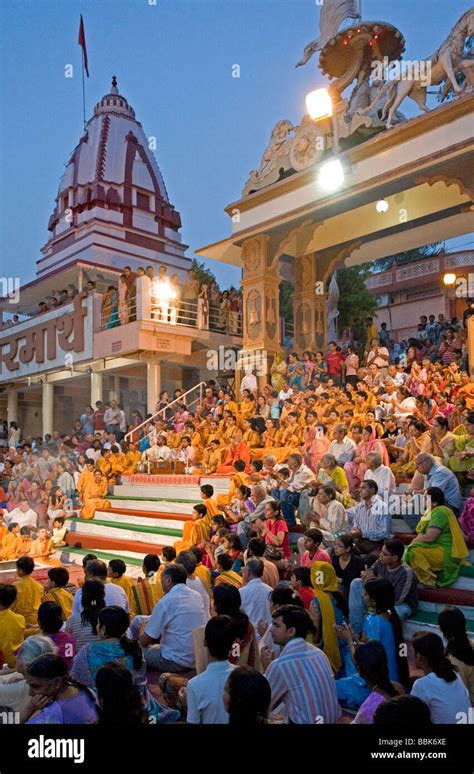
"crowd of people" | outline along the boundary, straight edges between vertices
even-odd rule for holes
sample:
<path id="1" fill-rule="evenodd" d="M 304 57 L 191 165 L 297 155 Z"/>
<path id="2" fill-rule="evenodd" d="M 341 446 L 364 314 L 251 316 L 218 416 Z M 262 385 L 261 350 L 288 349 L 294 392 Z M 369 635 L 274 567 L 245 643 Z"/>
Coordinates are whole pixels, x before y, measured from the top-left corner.
<path id="1" fill-rule="evenodd" d="M 474 385 L 463 368 L 461 347 L 449 361 L 415 355 L 411 362 L 392 363 L 381 333 L 369 322 L 360 363 L 353 341 L 346 349 L 331 341 L 327 353 L 279 354 L 272 365 L 269 384 L 260 385 L 250 370 L 233 396 L 210 381 L 200 402 L 191 406 L 162 392 L 156 417 L 134 417 L 131 423 L 115 401 L 86 407 L 70 434 L 30 440 L 11 422 L 0 459 L 0 478 L 3 488 L 2 558 L 16 560 L 18 581 L 0 586 L 1 652 L 13 674 L 0 677 L 0 706 L 18 707 L 24 722 L 123 722 L 256 723 L 395 723 L 410 716 L 420 723 L 456 723 L 467 717 L 474 698 L 474 652 L 461 608 L 447 606 L 437 622 L 447 644 L 435 633 L 418 632 L 405 649 L 401 622 L 417 612 L 419 588 L 451 587 L 468 561 L 468 541 L 474 539 Z M 152 462 L 183 461 L 187 474 L 229 475 L 229 491 L 217 495 L 209 483 L 201 485 L 201 497 L 176 544 L 144 558 L 143 575 L 138 581 L 128 577 L 125 563 L 118 558 L 106 565 L 93 555 L 85 557 L 83 585 L 68 590 L 68 568 L 51 567 L 46 590 L 32 578 L 35 560 L 47 560 L 67 538 L 65 521 L 73 508 L 88 520 L 111 504 L 107 498 L 114 484 Z M 404 541 L 392 528 L 392 518 L 403 517 L 411 529 Z M 159 672 L 159 694 L 149 682 L 152 672 Z M 118 710 L 117 695 L 128 697 Z"/>

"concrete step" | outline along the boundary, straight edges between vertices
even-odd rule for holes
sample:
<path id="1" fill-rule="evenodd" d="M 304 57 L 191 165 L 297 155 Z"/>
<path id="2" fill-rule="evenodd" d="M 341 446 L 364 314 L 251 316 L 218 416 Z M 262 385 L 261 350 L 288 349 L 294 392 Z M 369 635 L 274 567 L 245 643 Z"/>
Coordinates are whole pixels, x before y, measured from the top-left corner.
<path id="1" fill-rule="evenodd" d="M 438 626 L 438 612 L 430 612 L 419 609 L 416 614 L 403 622 L 403 631 L 405 640 L 410 640 L 415 633 L 419 631 L 432 632 L 442 636 Z M 467 619 L 467 630 L 470 635 L 474 635 L 474 619 Z"/>
<path id="2" fill-rule="evenodd" d="M 134 524 L 159 528 L 161 527 L 178 529 L 182 530 L 186 522 L 192 520 L 191 515 L 178 513 L 155 512 L 130 509 L 112 508 L 105 510 L 98 510 L 95 512 L 94 521 L 98 519 L 104 521 L 114 521 L 126 524 Z"/>
<path id="3" fill-rule="evenodd" d="M 74 519 L 67 520 L 68 531 L 67 538 L 73 541 L 79 537 L 85 535 L 117 539 L 125 544 L 129 542 L 143 542 L 148 544 L 171 545 L 182 537 L 182 529 L 165 526 L 156 527 L 152 525 L 130 524 L 119 521 L 104 520 L 95 518 L 91 520 Z"/>
<path id="4" fill-rule="evenodd" d="M 438 592 L 449 592 L 449 589 L 444 589 L 430 590 L 420 589 L 419 610 L 425 612 L 438 614 L 448 605 L 453 605 L 461 609 L 467 620 L 474 621 L 474 607 L 472 604 L 472 592 L 468 592 L 470 597 L 458 597 L 454 594 L 438 595 Z M 431 596 L 426 598 L 424 592 L 428 592 Z M 461 590 L 461 595 L 466 593 Z M 423 597 L 421 594 L 423 592 Z"/>
<path id="5" fill-rule="evenodd" d="M 193 506 L 198 502 L 202 502 L 202 499 L 191 501 L 187 500 L 151 498 L 116 496 L 108 496 L 107 498 L 115 509 L 135 510 L 150 511 L 154 512 L 192 514 Z"/>
<path id="6" fill-rule="evenodd" d="M 84 556 L 89 553 L 94 553 L 98 558 L 107 563 L 111 560 L 119 558 L 125 562 L 126 566 L 126 574 L 134 578 L 143 576 L 142 567 L 144 553 L 128 551 L 107 550 L 84 548 L 80 548 L 69 546 L 55 552 L 52 557 L 65 565 L 72 564 L 77 564 L 81 565 Z M 156 553 L 161 554 L 157 551 L 145 553 Z"/>
<path id="7" fill-rule="evenodd" d="M 119 537 L 112 535 L 107 531 L 100 533 L 100 527 L 86 531 L 69 532 L 66 536 L 66 542 L 68 546 L 85 549 L 89 552 L 95 553 L 96 550 L 107 550 L 111 549 L 121 554 L 125 551 L 130 551 L 134 554 L 136 553 L 142 556 L 149 553 L 160 554 L 164 545 L 172 545 L 176 538 L 157 536 L 157 540 L 149 539 L 151 537 L 140 535 L 140 540 L 133 540 L 128 537 L 122 535 Z"/>
<path id="8" fill-rule="evenodd" d="M 185 486 L 181 485 L 172 487 L 153 485 L 122 485 L 113 486 L 113 495 L 134 499 L 138 497 L 147 500 L 165 500 L 169 502 L 201 502 L 200 487 L 193 485 Z"/>

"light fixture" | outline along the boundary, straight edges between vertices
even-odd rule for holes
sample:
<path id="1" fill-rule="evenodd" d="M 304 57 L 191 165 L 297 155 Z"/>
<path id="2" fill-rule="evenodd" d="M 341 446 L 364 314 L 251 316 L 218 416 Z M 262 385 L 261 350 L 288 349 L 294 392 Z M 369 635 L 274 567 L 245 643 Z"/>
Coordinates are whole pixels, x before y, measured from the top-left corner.
<path id="1" fill-rule="evenodd" d="M 316 121 L 332 116 L 333 111 L 332 108 L 332 100 L 327 89 L 321 88 L 307 94 L 306 99 L 306 107 L 311 118 Z"/>
<path id="2" fill-rule="evenodd" d="M 388 210 L 389 206 L 388 202 L 384 199 L 377 201 L 376 205 L 376 209 L 378 213 L 384 213 Z"/>
<path id="3" fill-rule="evenodd" d="M 341 162 L 337 159 L 333 159 L 323 164 L 320 168 L 318 180 L 320 187 L 327 191 L 333 191 L 341 187 L 344 180 L 344 174 Z"/>
<path id="4" fill-rule="evenodd" d="M 452 286 L 456 283 L 457 277 L 455 273 L 448 273 L 450 272 L 443 274 L 443 283 L 448 287 Z"/>

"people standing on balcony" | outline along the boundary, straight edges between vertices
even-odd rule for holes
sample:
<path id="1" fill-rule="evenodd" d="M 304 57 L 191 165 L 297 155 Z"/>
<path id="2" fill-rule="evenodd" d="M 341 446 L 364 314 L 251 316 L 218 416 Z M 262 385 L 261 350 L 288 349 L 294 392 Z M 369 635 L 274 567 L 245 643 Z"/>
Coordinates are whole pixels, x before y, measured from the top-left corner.
<path id="1" fill-rule="evenodd" d="M 116 327 L 119 325 L 119 320 L 118 293 L 116 289 L 113 285 L 110 285 L 107 290 L 103 295 L 103 303 L 102 307 L 103 311 L 103 315 L 104 327 L 108 329 Z"/>
<path id="2" fill-rule="evenodd" d="M 230 333 L 233 335 L 238 335 L 239 331 L 239 317 L 241 308 L 240 299 L 239 293 L 233 288 L 230 292 Z"/>
<path id="3" fill-rule="evenodd" d="M 171 278 L 169 287 L 170 291 L 169 312 L 169 320 L 171 324 L 176 325 L 181 303 L 181 289 L 179 283 L 179 277 L 177 274 L 173 274 Z"/>
<path id="4" fill-rule="evenodd" d="M 129 304 L 127 300 L 127 293 L 128 291 L 125 274 L 123 272 L 120 276 L 118 293 L 119 299 L 119 312 L 118 310 L 120 324 L 123 325 L 128 323 L 129 319 Z"/>
<path id="5" fill-rule="evenodd" d="M 126 298 L 129 308 L 129 322 L 132 322 L 136 320 L 136 276 L 135 272 L 132 272 L 130 266 L 125 266 L 123 272 L 125 276 L 125 281 L 127 288 Z"/>
<path id="6" fill-rule="evenodd" d="M 197 318 L 197 305 L 200 289 L 200 283 L 192 271 L 190 271 L 187 280 L 183 286 L 182 291 L 181 320 L 183 324 L 195 326 Z"/>
<path id="7" fill-rule="evenodd" d="M 154 280 L 156 300 L 159 320 L 166 323 L 169 321 L 170 301 L 171 301 L 172 293 L 170 279 L 167 274 L 167 267 L 161 264 L 156 280 Z"/>
<path id="8" fill-rule="evenodd" d="M 230 329 L 230 312 L 231 306 L 230 295 L 229 291 L 224 291 L 222 294 L 219 306 L 219 317 L 218 328 L 220 331 L 228 333 Z"/>

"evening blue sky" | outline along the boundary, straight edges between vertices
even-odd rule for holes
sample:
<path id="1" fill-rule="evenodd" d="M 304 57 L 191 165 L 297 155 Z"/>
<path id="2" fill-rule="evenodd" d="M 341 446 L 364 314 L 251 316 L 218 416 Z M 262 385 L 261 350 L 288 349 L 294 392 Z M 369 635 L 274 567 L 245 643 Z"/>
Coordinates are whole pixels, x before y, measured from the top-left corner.
<path id="1" fill-rule="evenodd" d="M 14 266 L 23 283 L 35 278 L 35 263 L 48 236 L 46 227 L 63 170 L 82 131 L 81 53 L 77 41 L 80 13 L 84 16 L 91 78 L 86 79 L 86 116 L 90 118 L 94 104 L 109 90 L 112 73 L 117 76 L 120 92 L 130 101 L 148 136 L 157 136 L 156 156 L 172 203 L 181 212 L 183 240 L 190 245 L 188 254 L 191 258 L 195 249 L 229 235 L 231 225 L 223 207 L 238 198 L 250 170 L 258 167 L 274 123 L 284 117 L 298 123 L 305 112 L 305 93 L 327 83 L 316 66 L 316 56 L 303 68 L 294 69 L 305 45 L 317 36 L 320 9 L 315 0 L 156 0 L 156 6 L 144 0 L 1 0 L 0 95 L 2 114 L 0 130 L 0 253 L 3 273 Z M 423 58 L 433 53 L 471 2 L 467 0 L 362 0 L 363 18 L 392 22 L 406 37 L 405 59 Z M 240 281 L 240 269 L 210 262 L 222 287 Z M 74 78 L 65 78 L 65 65 L 74 65 Z M 240 65 L 240 78 L 232 78 L 232 66 Z M 401 109 L 409 116 L 415 112 L 406 102 Z"/>

